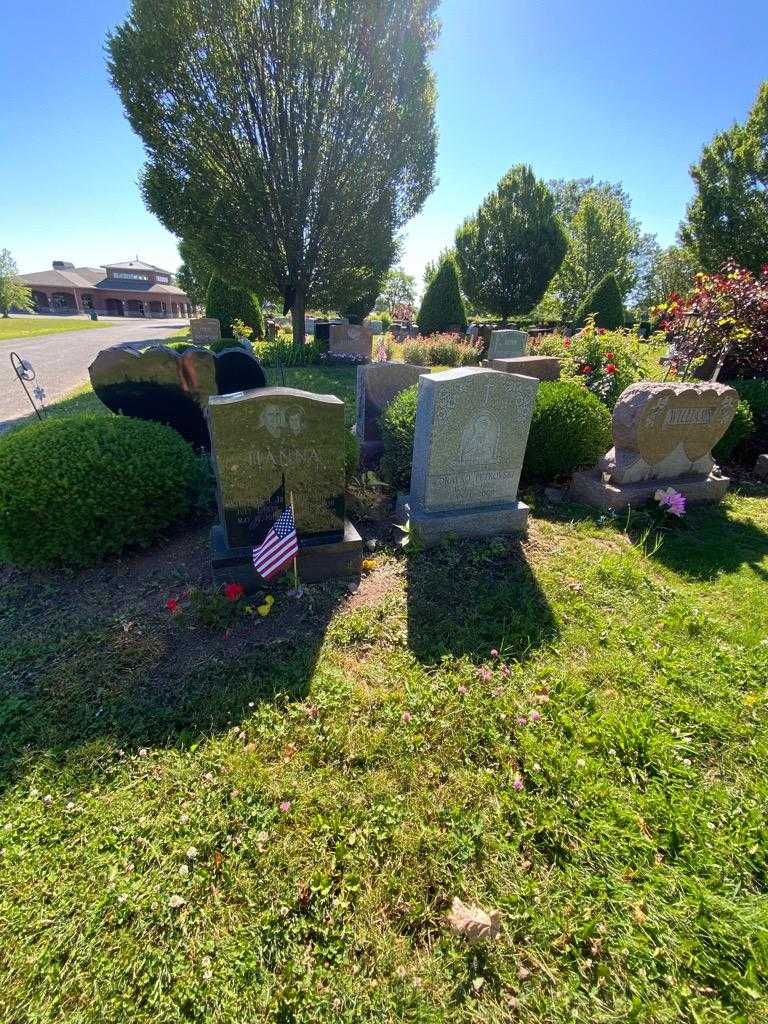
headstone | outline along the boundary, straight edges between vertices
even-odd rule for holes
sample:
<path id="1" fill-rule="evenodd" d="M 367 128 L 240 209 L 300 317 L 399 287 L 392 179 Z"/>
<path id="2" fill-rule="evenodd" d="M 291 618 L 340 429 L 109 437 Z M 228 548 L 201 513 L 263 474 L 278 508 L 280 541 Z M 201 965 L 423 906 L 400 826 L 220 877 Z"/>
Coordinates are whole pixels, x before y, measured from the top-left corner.
<path id="1" fill-rule="evenodd" d="M 142 351 L 122 346 L 101 350 L 89 368 L 91 383 L 98 398 L 113 412 L 147 420 L 154 420 L 171 426 L 193 445 L 209 448 L 209 437 L 204 413 L 210 396 L 238 389 L 263 387 L 266 382 L 263 368 L 255 357 L 238 347 L 216 354 L 205 348 L 192 348 L 180 352 L 158 344 Z"/>
<path id="2" fill-rule="evenodd" d="M 387 361 L 358 366 L 357 371 L 357 405 L 356 434 L 360 447 L 362 463 L 366 466 L 371 466 L 377 461 L 383 450 L 383 444 L 381 439 L 380 416 L 397 394 L 409 387 L 415 385 L 422 374 L 429 373 L 429 368 L 397 362 Z"/>
<path id="3" fill-rule="evenodd" d="M 490 361 L 490 368 L 503 372 L 516 373 L 536 378 L 541 381 L 555 381 L 560 379 L 560 361 L 557 357 L 541 356 L 522 356 L 507 358 L 495 358 Z"/>
<path id="4" fill-rule="evenodd" d="M 710 453 L 729 427 L 738 405 L 738 394 L 731 386 L 715 383 L 678 383 L 642 382 L 626 388 L 614 407 L 612 425 L 614 445 L 594 470 L 574 474 L 571 491 L 575 497 L 597 507 L 617 509 L 644 504 L 659 489 L 671 486 L 685 495 L 689 503 L 719 502 L 727 491 L 730 481 L 720 473 Z"/>
<path id="5" fill-rule="evenodd" d="M 319 342 L 328 343 L 330 339 L 330 330 L 332 325 L 340 325 L 344 322 L 340 320 L 315 320 L 315 339 Z"/>
<path id="6" fill-rule="evenodd" d="M 278 325 L 276 321 L 270 318 L 265 321 L 265 332 L 267 341 L 273 342 L 276 340 L 278 331 Z"/>
<path id="7" fill-rule="evenodd" d="M 329 341 L 329 355 L 342 355 L 359 356 L 370 360 L 372 355 L 372 334 L 364 325 L 342 324 L 332 324 L 330 328 Z"/>
<path id="8" fill-rule="evenodd" d="M 193 343 L 203 345 L 221 339 L 221 327 L 220 322 L 217 318 L 209 317 L 190 319 L 190 336 Z"/>
<path id="9" fill-rule="evenodd" d="M 416 421 L 410 495 L 398 498 L 398 508 L 403 516 L 406 503 L 411 524 L 417 528 L 421 542 L 429 545 L 448 535 L 474 537 L 527 532 L 528 507 L 516 498 L 538 382 L 533 378 L 473 367 L 448 370 L 420 377 Z"/>
<path id="10" fill-rule="evenodd" d="M 490 339 L 487 356 L 489 362 L 497 358 L 506 358 L 523 356 L 527 353 L 528 339 L 528 334 L 517 330 L 505 329 L 503 330 L 493 330 L 490 335 Z"/>
<path id="11" fill-rule="evenodd" d="M 758 478 L 763 480 L 768 478 L 768 454 L 760 454 L 757 459 L 754 471 L 754 475 Z"/>
<path id="12" fill-rule="evenodd" d="M 209 398 L 208 418 L 216 476 L 219 522 L 212 532 L 214 574 L 218 582 L 240 582 L 251 591 L 264 583 L 252 567 L 252 549 L 260 543 L 292 496 L 299 546 L 299 572 L 305 582 L 328 576 L 356 574 L 360 564 L 361 540 L 345 516 L 344 403 L 333 395 L 319 395 L 288 388 L 265 389 Z"/>
<path id="13" fill-rule="evenodd" d="M 374 335 L 381 334 L 383 331 L 383 322 L 380 320 L 366 320 L 363 325 Z"/>
<path id="14" fill-rule="evenodd" d="M 305 335 L 314 336 L 316 322 L 315 318 L 305 317 Z"/>

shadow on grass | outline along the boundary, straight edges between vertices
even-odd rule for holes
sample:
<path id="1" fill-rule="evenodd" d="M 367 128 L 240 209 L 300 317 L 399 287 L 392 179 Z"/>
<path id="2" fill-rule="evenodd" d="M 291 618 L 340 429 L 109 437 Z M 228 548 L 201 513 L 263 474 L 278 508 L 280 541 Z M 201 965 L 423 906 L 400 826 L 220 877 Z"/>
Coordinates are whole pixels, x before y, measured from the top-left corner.
<path id="1" fill-rule="evenodd" d="M 768 554 L 768 533 L 754 523 L 732 518 L 724 505 L 692 508 L 687 513 L 684 528 L 664 533 L 662 542 L 653 556 L 655 560 L 683 576 L 700 581 L 714 580 L 718 575 L 736 573 L 747 563 L 763 579 L 768 579 L 768 567 L 762 564 Z"/>
<path id="2" fill-rule="evenodd" d="M 496 539 L 488 541 L 452 541 L 409 556 L 407 572 L 407 610 L 409 647 L 422 662 L 433 663 L 448 655 L 487 659 L 490 649 L 497 648 L 506 659 L 523 660 L 537 648 L 556 636 L 558 629 L 553 613 L 519 542 L 511 539 Z"/>
<path id="3" fill-rule="evenodd" d="M 0 631 L 8 640 L 0 651 L 0 792 L 40 756 L 71 764 L 92 750 L 86 761 L 95 764 L 104 745 L 129 749 L 158 746 L 186 749 L 212 735 L 235 727 L 259 702 L 301 701 L 305 696 L 328 624 L 346 591 L 344 584 L 313 587 L 299 600 L 288 595 L 289 578 L 270 589 L 276 600 L 270 617 L 242 616 L 229 633 L 174 619 L 163 607 L 168 594 L 178 594 L 188 585 L 170 557 L 162 568 L 148 556 L 138 557 L 67 576 L 39 573 L 7 583 L 0 592 Z M 193 552 L 177 549 L 174 553 L 193 572 Z M 78 608 L 74 595 L 83 594 Z"/>

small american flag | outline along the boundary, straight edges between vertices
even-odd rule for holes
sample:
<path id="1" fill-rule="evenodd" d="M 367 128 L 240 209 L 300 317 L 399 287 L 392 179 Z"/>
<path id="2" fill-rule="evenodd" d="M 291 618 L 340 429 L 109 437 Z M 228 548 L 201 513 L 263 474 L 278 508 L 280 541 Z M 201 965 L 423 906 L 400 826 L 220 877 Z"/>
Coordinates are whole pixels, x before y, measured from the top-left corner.
<path id="1" fill-rule="evenodd" d="M 292 507 L 287 507 L 269 530 L 263 542 L 253 550 L 253 564 L 258 573 L 265 579 L 271 579 L 276 575 L 294 558 L 298 550 L 298 544 Z"/>

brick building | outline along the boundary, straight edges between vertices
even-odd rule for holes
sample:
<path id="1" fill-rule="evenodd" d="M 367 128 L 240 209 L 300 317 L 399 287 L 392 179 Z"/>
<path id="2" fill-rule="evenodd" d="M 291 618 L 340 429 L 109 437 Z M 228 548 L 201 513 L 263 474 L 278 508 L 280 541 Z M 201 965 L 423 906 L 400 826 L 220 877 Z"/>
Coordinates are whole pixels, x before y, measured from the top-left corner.
<path id="1" fill-rule="evenodd" d="M 169 271 L 137 260 L 108 264 L 97 268 L 89 267 L 75 268 L 73 264 L 56 260 L 49 271 L 19 275 L 20 279 L 31 288 L 33 304 L 37 312 L 63 315 L 95 311 L 107 317 L 185 317 L 191 315 L 192 310 L 188 296 L 173 283 L 173 276 Z"/>

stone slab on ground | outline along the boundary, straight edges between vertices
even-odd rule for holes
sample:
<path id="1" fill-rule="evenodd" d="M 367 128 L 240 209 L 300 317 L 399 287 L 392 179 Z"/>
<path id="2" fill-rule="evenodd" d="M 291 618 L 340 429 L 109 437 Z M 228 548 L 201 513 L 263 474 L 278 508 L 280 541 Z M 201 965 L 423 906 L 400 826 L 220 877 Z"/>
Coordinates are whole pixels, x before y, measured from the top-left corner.
<path id="1" fill-rule="evenodd" d="M 630 506 L 637 508 L 646 504 L 656 492 L 670 486 L 685 495 L 690 505 L 721 502 L 729 487 L 731 478 L 711 474 L 705 477 L 696 475 L 680 476 L 668 480 L 656 479 L 619 484 L 603 479 L 604 474 L 598 469 L 574 473 L 569 496 L 574 500 L 605 510 L 622 510 Z"/>
<path id="2" fill-rule="evenodd" d="M 299 582 L 312 583 L 335 578 L 357 578 L 361 575 L 362 552 L 362 539 L 355 527 L 346 518 L 342 539 L 328 543 L 301 546 L 297 557 Z M 270 589 L 272 582 L 262 578 L 252 565 L 252 547 L 231 548 L 227 546 L 225 532 L 220 524 L 215 524 L 211 531 L 212 564 L 214 583 L 218 586 L 228 583 L 240 583 L 249 594 Z M 292 573 L 290 567 L 285 572 Z"/>
<path id="3" fill-rule="evenodd" d="M 514 357 L 494 358 L 490 360 L 490 368 L 502 372 L 515 373 L 536 378 L 541 381 L 556 381 L 560 379 L 560 361 L 557 357 L 543 356 L 520 356 Z"/>

